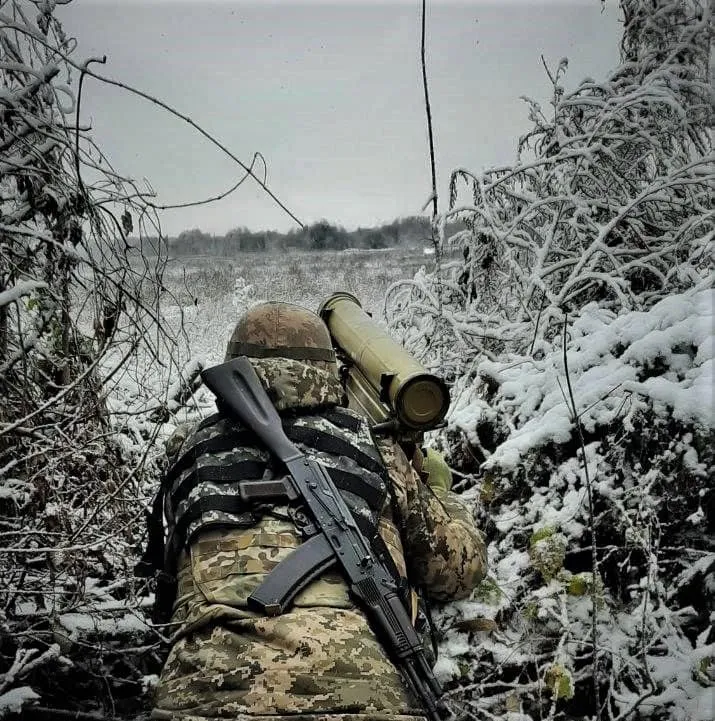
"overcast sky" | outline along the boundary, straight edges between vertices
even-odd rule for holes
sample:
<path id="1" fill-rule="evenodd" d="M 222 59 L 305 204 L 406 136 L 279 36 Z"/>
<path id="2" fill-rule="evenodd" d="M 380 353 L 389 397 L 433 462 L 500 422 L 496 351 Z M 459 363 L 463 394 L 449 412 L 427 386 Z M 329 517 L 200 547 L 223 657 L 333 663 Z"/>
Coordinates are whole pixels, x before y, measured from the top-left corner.
<path id="1" fill-rule="evenodd" d="M 260 150 L 268 164 L 268 185 L 304 223 L 324 218 L 350 229 L 419 213 L 430 194 L 428 148 L 420 62 L 420 2 L 299 3 L 101 0 L 78 0 L 56 12 L 80 43 L 74 59 L 107 54 L 107 64 L 98 71 L 153 94 L 195 120 L 246 163 Z M 514 160 L 517 137 L 530 127 L 522 94 L 548 101 L 549 84 L 539 56 L 553 68 L 563 56 L 569 58 L 568 86 L 588 76 L 601 78 L 618 63 L 619 13 L 613 1 L 602 8 L 599 0 L 469 2 L 458 4 L 428 0 L 428 65 L 441 205 L 444 209 L 449 174 L 456 166 L 477 170 Z M 219 194 L 241 178 L 240 168 L 185 124 L 165 112 L 118 89 L 87 80 L 82 100 L 83 119 L 92 122 L 94 137 L 119 171 L 136 179 L 148 178 L 163 204 L 185 202 Z M 162 230 L 171 235 L 193 227 L 220 234 L 234 227 L 287 230 L 296 226 L 250 179 L 228 199 L 203 207 L 162 212 Z"/>

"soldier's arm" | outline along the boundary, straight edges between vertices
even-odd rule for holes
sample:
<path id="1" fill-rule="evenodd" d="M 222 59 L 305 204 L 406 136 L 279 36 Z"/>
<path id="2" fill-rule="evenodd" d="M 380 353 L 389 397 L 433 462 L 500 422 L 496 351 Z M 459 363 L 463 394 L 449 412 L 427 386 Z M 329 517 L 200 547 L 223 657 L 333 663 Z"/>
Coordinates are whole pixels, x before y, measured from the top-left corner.
<path id="1" fill-rule="evenodd" d="M 484 540 L 474 521 L 470 510 L 450 491 L 451 483 L 437 472 L 429 485 L 423 482 L 399 446 L 391 439 L 382 439 L 377 443 L 389 470 L 403 537 L 405 556 L 410 580 L 419 585 L 430 599 L 441 601 L 449 601 L 467 597 L 485 575 L 487 562 Z"/>

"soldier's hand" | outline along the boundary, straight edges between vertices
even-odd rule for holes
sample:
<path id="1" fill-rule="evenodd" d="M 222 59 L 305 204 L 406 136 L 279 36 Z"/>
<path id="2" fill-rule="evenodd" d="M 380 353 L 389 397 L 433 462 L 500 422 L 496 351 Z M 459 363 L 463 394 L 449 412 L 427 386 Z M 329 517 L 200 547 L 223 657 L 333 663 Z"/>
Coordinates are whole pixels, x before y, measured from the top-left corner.
<path id="1" fill-rule="evenodd" d="M 412 463 L 423 480 L 431 489 L 442 493 L 446 493 L 451 490 L 453 481 L 452 473 L 443 456 L 439 451 L 431 448 L 416 448 Z"/>

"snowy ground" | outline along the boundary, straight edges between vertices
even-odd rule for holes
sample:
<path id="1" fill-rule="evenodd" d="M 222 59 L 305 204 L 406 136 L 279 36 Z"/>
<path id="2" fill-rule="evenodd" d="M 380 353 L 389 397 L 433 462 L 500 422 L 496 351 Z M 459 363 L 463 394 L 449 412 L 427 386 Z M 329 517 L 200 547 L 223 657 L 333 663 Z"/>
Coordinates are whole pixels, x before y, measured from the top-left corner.
<path id="1" fill-rule="evenodd" d="M 164 274 L 164 285 L 174 297 L 174 302 L 167 293 L 167 311 L 171 316 L 183 311 L 185 328 L 189 338 L 192 354 L 207 354 L 214 361 L 222 358 L 227 338 L 238 316 L 250 305 L 265 300 L 294 302 L 316 310 L 321 301 L 335 291 L 346 291 L 355 295 L 369 312 L 381 314 L 385 291 L 396 280 L 411 277 L 421 266 L 432 267 L 431 258 L 423 254 L 422 249 L 386 249 L 373 251 L 359 250 L 310 252 L 306 251 L 288 251 L 284 254 L 246 253 L 232 258 L 220 259 L 207 257 L 181 258 L 170 261 Z"/>
<path id="2" fill-rule="evenodd" d="M 560 336 L 533 356 L 479 361 L 455 386 L 447 436 L 432 440 L 452 448 L 451 462 L 460 466 L 456 438 L 468 438 L 473 470 L 481 464 L 481 471 L 458 480 L 488 534 L 491 574 L 471 599 L 436 610 L 443 641 L 436 671 L 453 697 L 474 719 L 521 721 L 583 719 L 590 686 L 590 641 L 595 608 L 600 663 L 611 679 L 602 691 L 609 694 L 613 718 L 694 721 L 712 720 L 715 677 L 715 548 L 706 541 L 713 522 L 712 458 L 713 406 L 713 292 L 668 297 L 649 312 L 614 315 L 594 305 L 586 307 L 567 333 L 568 368 L 576 409 L 584 429 L 587 467 L 579 459 Z M 157 427 L 144 412 L 167 405 L 168 392 L 158 399 L 155 390 L 175 385 L 182 369 L 221 362 L 232 325 L 247 307 L 266 299 L 292 301 L 314 308 L 334 290 L 351 291 L 380 321 L 384 294 L 394 281 L 411 276 L 433 260 L 419 251 L 294 252 L 283 255 L 247 254 L 232 259 L 196 258 L 169 262 L 164 277 L 161 321 L 179 334 L 179 344 L 154 357 L 143 353 L 112 379 L 108 400 L 117 420 L 125 423 L 124 441 L 139 453 Z M 52 630 L 57 643 L 45 652 L 63 660 L 75 641 L 130 634 L 140 644 L 150 632 L 134 599 L 118 601 L 90 577 L 85 579 L 84 603 L 63 608 Z M 213 412 L 213 398 L 202 390 L 160 427 L 159 441 L 168 436 L 178 422 Z M 0 716 L 37 697 L 19 673 L 13 687 L 0 688 Z M 601 558 L 595 580 L 589 556 L 589 492 L 593 495 Z M 138 669 L 143 689 L 153 684 L 158 661 Z M 155 489 L 148 482 L 133 499 L 147 506 Z M 161 454 L 160 441 L 151 453 Z"/>
<path id="3" fill-rule="evenodd" d="M 181 374 L 198 362 L 209 365 L 223 361 L 227 341 L 235 322 L 246 309 L 257 303 L 268 300 L 294 302 L 316 310 L 322 300 L 337 291 L 347 291 L 356 296 L 367 311 L 381 318 L 385 292 L 397 280 L 410 277 L 423 266 L 429 271 L 433 265 L 432 259 L 419 248 L 410 250 L 400 248 L 379 250 L 313 251 L 288 251 L 284 254 L 244 253 L 230 258 L 200 257 L 171 259 L 164 271 L 161 318 L 178 338 L 178 346 L 167 350 L 159 363 L 153 358 L 140 355 L 127 371 L 116 377 L 109 397 L 114 410 L 131 418 L 142 409 L 157 407 L 157 398 L 147 393 L 147 389 L 174 388 Z M 196 412 L 195 403 L 211 405 L 212 401 L 199 390 L 188 412 Z M 180 413 L 176 420 L 182 420 L 184 416 Z"/>

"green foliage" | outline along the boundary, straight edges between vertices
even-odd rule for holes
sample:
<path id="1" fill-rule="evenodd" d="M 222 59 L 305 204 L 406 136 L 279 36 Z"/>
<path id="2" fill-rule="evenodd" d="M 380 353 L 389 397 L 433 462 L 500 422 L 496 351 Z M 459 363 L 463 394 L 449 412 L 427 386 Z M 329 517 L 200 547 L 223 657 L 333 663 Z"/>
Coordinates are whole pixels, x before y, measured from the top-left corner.
<path id="1" fill-rule="evenodd" d="M 452 175 L 449 210 L 442 219 L 463 218 L 469 231 L 440 237 L 439 250 L 462 256 L 393 286 L 384 306 L 388 321 L 407 349 L 435 371 L 454 380 L 452 465 L 467 476 L 484 477 L 476 513 L 488 537 L 491 569 L 508 596 L 499 609 L 499 635 L 459 656 L 472 658 L 474 683 L 460 683 L 453 695 L 468 702 L 475 718 L 505 718 L 511 710 L 521 719 L 689 719 L 702 717 L 713 676 L 711 657 L 714 563 L 710 531 L 715 527 L 714 457 L 711 422 L 700 409 L 708 404 L 711 306 L 696 318 L 713 282 L 713 93 L 707 65 L 713 37 L 712 4 L 703 0 L 620 0 L 624 29 L 621 63 L 602 80 L 585 79 L 569 91 L 564 81 L 568 60 L 548 69 L 553 93 L 548 105 L 527 100 L 531 130 L 520 139 L 514 164 L 473 172 L 460 168 Z M 611 328 L 599 349 L 588 343 L 604 320 L 629 319 L 631 330 L 659 319 L 652 327 L 664 332 L 671 323 L 652 309 L 672 300 L 667 314 L 702 330 L 669 347 L 665 332 L 642 343 Z M 567 355 L 585 440 L 582 451 L 567 407 L 563 356 Z M 609 363 L 626 352 L 633 366 L 620 375 Z M 641 363 L 646 345 L 652 357 Z"/>
<path id="2" fill-rule="evenodd" d="M 555 534 L 556 530 L 553 526 L 544 526 L 533 533 L 529 539 L 529 543 L 530 549 L 533 549 L 536 544 L 541 541 L 545 539 L 550 538 Z"/>
<path id="3" fill-rule="evenodd" d="M 530 621 L 534 621 L 538 618 L 539 612 L 539 605 L 536 601 L 532 600 L 525 603 L 521 611 L 521 615 L 526 619 Z"/>
<path id="4" fill-rule="evenodd" d="M 710 655 L 701 658 L 694 668 L 693 677 L 698 683 L 704 686 L 715 686 L 715 656 Z"/>
<path id="5" fill-rule="evenodd" d="M 529 540 L 529 555 L 533 565 L 540 573 L 545 581 L 548 582 L 555 578 L 563 566 L 566 553 L 567 544 L 565 536 L 557 532 L 555 528 L 546 526 L 533 533 Z"/>
<path id="6" fill-rule="evenodd" d="M 599 578 L 594 585 L 593 576 L 592 572 L 581 572 L 570 576 L 566 580 L 566 590 L 569 595 L 576 596 L 583 596 L 590 595 L 595 590 L 597 594 L 602 594 L 603 590 L 603 585 Z"/>
<path id="7" fill-rule="evenodd" d="M 544 679 L 544 683 L 556 699 L 565 700 L 573 699 L 574 694 L 574 689 L 573 678 L 569 670 L 560 664 L 553 664 L 547 669 Z"/>
<path id="8" fill-rule="evenodd" d="M 492 605 L 497 605 L 504 596 L 504 592 L 499 586 L 495 578 L 491 575 L 487 575 L 476 588 L 473 595 L 475 600 Z"/>

